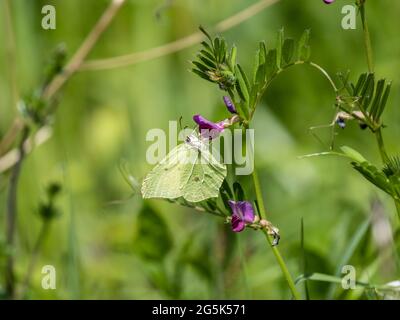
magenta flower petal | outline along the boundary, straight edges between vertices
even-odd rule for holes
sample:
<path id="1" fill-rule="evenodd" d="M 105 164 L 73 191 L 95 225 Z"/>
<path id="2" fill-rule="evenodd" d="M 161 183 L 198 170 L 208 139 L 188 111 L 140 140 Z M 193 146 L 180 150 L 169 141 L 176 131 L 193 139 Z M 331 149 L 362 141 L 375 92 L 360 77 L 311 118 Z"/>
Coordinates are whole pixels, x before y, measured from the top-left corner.
<path id="1" fill-rule="evenodd" d="M 200 133 L 203 138 L 211 140 L 215 138 L 224 130 L 225 126 L 225 121 L 223 121 L 216 123 L 210 121 L 206 119 L 200 115 L 195 115 L 194 117 L 193 115 L 193 120 L 198 124 Z"/>
<path id="2" fill-rule="evenodd" d="M 200 115 L 195 115 L 194 117 L 193 115 L 193 120 L 199 125 L 199 129 L 201 130 L 205 129 L 212 130 L 216 130 L 221 132 L 224 130 L 224 126 L 220 123 L 215 123 L 208 120 Z"/>
<path id="3" fill-rule="evenodd" d="M 246 201 L 240 201 L 238 202 L 239 210 L 242 214 L 242 218 L 244 222 L 248 223 L 252 223 L 254 220 L 255 215 L 254 214 L 253 207 L 251 203 Z"/>
<path id="4" fill-rule="evenodd" d="M 324 0 L 322 1 L 326 4 L 330 4 L 334 2 L 336 0 Z"/>
<path id="5" fill-rule="evenodd" d="M 239 232 L 243 230 L 246 224 L 249 224 L 253 222 L 255 217 L 253 207 L 251 203 L 247 201 L 235 201 L 229 200 L 229 204 L 231 208 L 232 212 L 232 218 L 231 222 L 232 226 L 232 230 L 235 232 Z"/>
<path id="6" fill-rule="evenodd" d="M 235 232 L 241 232 L 245 228 L 245 224 L 237 215 L 233 215 L 231 220 L 232 230 Z"/>
<path id="7" fill-rule="evenodd" d="M 230 113 L 235 114 L 237 113 L 235 106 L 230 98 L 231 97 L 225 96 L 223 98 L 225 104 L 227 108 Z"/>

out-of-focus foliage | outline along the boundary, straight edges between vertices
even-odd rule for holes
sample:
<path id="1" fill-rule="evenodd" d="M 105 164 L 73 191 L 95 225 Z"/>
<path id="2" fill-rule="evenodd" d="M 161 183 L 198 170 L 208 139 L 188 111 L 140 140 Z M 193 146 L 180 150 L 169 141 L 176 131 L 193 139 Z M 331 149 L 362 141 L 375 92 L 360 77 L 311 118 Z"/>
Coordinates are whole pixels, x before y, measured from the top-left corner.
<path id="1" fill-rule="evenodd" d="M 140 178 L 152 167 L 146 163 L 146 132 L 152 128 L 168 129 L 168 121 L 182 118 L 184 125 L 192 126 L 192 115 L 199 112 L 211 119 L 222 119 L 225 112 L 220 92 L 188 70 L 200 45 L 170 55 L 124 68 L 77 73 L 63 90 L 54 119 L 54 133 L 51 139 L 27 157 L 21 174 L 18 202 L 19 206 L 16 269 L 19 281 L 25 275 L 32 250 L 41 227 L 37 210 L 50 182 L 59 181 L 63 188 L 57 199 L 58 218 L 54 220 L 38 258 L 27 298 L 186 298 L 291 298 L 279 269 L 262 235 L 249 230 L 237 235 L 219 218 L 171 203 L 156 201 L 145 204 L 131 193 L 119 170 L 121 159 L 127 162 L 133 175 Z M 389 219 L 398 226 L 393 203 L 389 196 L 370 185 L 343 160 L 333 157 L 298 159 L 299 155 L 327 150 L 307 132 L 310 126 L 331 123 L 335 113 L 333 93 L 328 82 L 309 66 L 299 66 L 282 73 L 268 89 L 254 117 L 256 155 L 269 217 L 281 231 L 280 249 L 294 277 L 304 273 L 303 250 L 307 261 L 306 272 L 336 276 L 339 265 L 352 247 L 353 236 L 370 215 L 375 217 L 345 262 L 355 266 L 359 281 L 383 284 L 399 279 L 398 261 L 392 247 L 399 252 L 399 233 L 383 234 L 375 224 Z M 253 53 L 262 39 L 268 48 L 275 47 L 276 31 L 285 26 L 285 33 L 296 39 L 300 38 L 303 30 L 311 29 L 312 60 L 323 66 L 332 74 L 349 70 L 354 77 L 367 71 L 359 19 L 356 30 L 341 30 L 341 7 L 354 1 L 337 1 L 328 7 L 322 1 L 308 0 L 301 1 L 283 0 L 223 35 L 226 40 L 241 47 L 236 60 L 247 70 L 253 70 Z M 42 81 L 49 58 L 59 43 L 65 43 L 68 59 L 78 47 L 108 3 L 104 0 L 12 0 L 12 15 L 17 47 L 17 83 L 21 97 L 29 94 Z M 160 0 L 129 0 L 91 53 L 89 59 L 109 57 L 154 47 L 196 32 L 199 25 L 208 27 L 256 2 L 256 0 L 177 0 L 160 12 L 156 10 L 165 2 Z M 368 1 L 367 11 L 374 52 L 376 79 L 392 80 L 391 95 L 382 118 L 387 149 L 399 155 L 400 117 L 400 43 L 398 39 L 400 1 Z M 12 101 L 6 27 L 0 10 L 0 138 L 7 131 L 18 112 Z M 340 130 L 334 144 L 351 146 L 374 164 L 381 163 L 375 142 L 367 130 L 360 130 L 357 123 L 350 122 L 345 130 Z M 361 289 L 344 291 L 323 282 L 307 281 L 311 298 L 325 298 L 333 291 L 336 298 L 356 299 L 370 297 Z M 3 282 L 4 260 L 8 250 L 4 245 L 4 217 L 9 173 L 0 174 L 0 275 Z M 54 4 L 57 11 L 57 29 L 46 31 L 41 28 L 41 7 L 46 4 Z M 41 267 L 47 264 L 55 265 L 57 272 L 57 290 L 41 289 Z M 321 129 L 316 133 L 329 145 L 330 129 Z M 251 177 L 242 177 L 240 183 L 247 190 L 251 190 Z M 301 217 L 304 221 L 304 251 L 300 245 Z M 383 214 L 372 203 L 381 203 Z"/>

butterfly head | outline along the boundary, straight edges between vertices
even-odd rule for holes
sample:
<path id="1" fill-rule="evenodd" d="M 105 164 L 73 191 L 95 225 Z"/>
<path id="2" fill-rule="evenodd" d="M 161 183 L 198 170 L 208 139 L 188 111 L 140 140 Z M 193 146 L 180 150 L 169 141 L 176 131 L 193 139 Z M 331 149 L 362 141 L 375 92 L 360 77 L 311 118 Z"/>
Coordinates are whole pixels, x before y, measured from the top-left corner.
<path id="1" fill-rule="evenodd" d="M 205 146 L 205 142 L 203 139 L 199 139 L 195 134 L 190 134 L 192 135 L 187 136 L 185 140 L 185 144 L 186 143 L 193 148 L 200 150 L 204 148 Z"/>

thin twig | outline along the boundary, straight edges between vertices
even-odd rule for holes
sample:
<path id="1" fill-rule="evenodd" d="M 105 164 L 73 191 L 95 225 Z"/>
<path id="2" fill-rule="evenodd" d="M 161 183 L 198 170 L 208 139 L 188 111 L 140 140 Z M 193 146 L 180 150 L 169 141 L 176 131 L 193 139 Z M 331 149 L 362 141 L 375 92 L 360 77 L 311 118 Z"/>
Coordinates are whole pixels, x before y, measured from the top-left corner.
<path id="1" fill-rule="evenodd" d="M 41 145 L 45 142 L 50 138 L 52 134 L 52 130 L 50 126 L 44 126 L 36 132 L 34 136 L 26 139 L 24 143 L 24 153 L 29 154 L 35 146 Z M 13 167 L 17 163 L 19 156 L 19 152 L 17 148 L 8 152 L 7 154 L 0 158 L 0 173 L 4 172 Z"/>
<path id="2" fill-rule="evenodd" d="M 11 146 L 15 140 L 18 134 L 21 130 L 23 126 L 23 121 L 20 117 L 16 117 L 13 122 L 11 126 L 6 133 L 3 138 L 0 142 L 0 156 L 3 156 L 5 153 Z"/>
<path id="3" fill-rule="evenodd" d="M 115 68 L 139 63 L 151 60 L 167 55 L 180 51 L 198 43 L 204 38 L 204 34 L 199 31 L 190 35 L 164 45 L 146 50 L 116 57 L 88 61 L 82 64 L 79 71 L 100 70 Z M 214 32 L 223 32 L 236 26 L 256 15 L 268 7 L 278 2 L 280 0 L 262 0 L 236 14 L 221 21 L 212 28 Z"/>
<path id="4" fill-rule="evenodd" d="M 127 0 L 113 0 L 104 12 L 90 33 L 65 67 L 62 73 L 56 76 L 48 85 L 44 90 L 43 99 L 48 100 L 52 99 L 53 97 L 64 85 L 79 68 L 98 40 L 115 16 L 118 11 L 125 2 Z M 22 128 L 22 126 L 18 127 L 14 124 L 5 135 L 3 139 L 0 143 L 0 157 L 10 144 L 12 144 L 17 134 Z M 4 156 L 9 158 L 9 153 Z M 3 158 L 1 158 L 0 163 L 2 162 Z"/>
<path id="5" fill-rule="evenodd" d="M 52 82 L 48 85 L 44 91 L 43 97 L 47 100 L 51 98 L 81 66 L 84 60 L 93 48 L 99 38 L 109 25 L 120 8 L 124 4 L 125 0 L 113 0 L 109 6 L 105 11 L 94 27 L 70 61 L 64 69 L 62 73 L 54 78 Z"/>
<path id="6" fill-rule="evenodd" d="M 7 207 L 5 227 L 6 227 L 6 243 L 9 252 L 7 256 L 5 277 L 6 287 L 6 296 L 11 299 L 14 297 L 15 289 L 14 262 L 14 248 L 15 230 L 17 214 L 17 194 L 18 184 L 22 163 L 25 156 L 24 147 L 24 143 L 28 136 L 30 130 L 28 126 L 24 126 L 19 147 L 19 155 L 16 163 L 10 175 L 9 190 L 7 201 Z"/>

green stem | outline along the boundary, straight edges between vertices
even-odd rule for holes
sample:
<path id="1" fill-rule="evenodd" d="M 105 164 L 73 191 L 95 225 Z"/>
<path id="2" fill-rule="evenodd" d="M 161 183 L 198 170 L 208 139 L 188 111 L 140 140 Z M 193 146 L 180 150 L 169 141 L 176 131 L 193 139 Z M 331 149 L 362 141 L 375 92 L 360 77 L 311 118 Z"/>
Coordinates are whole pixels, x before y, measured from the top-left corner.
<path id="1" fill-rule="evenodd" d="M 261 187 L 257 171 L 256 171 L 254 167 L 252 174 L 253 182 L 255 190 L 260 217 L 266 219 L 266 212 L 262 196 Z"/>
<path id="2" fill-rule="evenodd" d="M 375 131 L 375 135 L 377 142 L 378 146 L 382 161 L 385 163 L 386 163 L 389 161 L 389 157 L 388 156 L 385 148 L 383 139 L 382 135 L 381 128 L 380 128 Z"/>
<path id="3" fill-rule="evenodd" d="M 359 8 L 363 27 L 364 41 L 365 48 L 368 67 L 370 73 L 374 72 L 373 57 L 372 48 L 368 26 L 366 17 L 364 1 L 363 1 L 359 4 Z"/>
<path id="4" fill-rule="evenodd" d="M 266 230 L 263 229 L 263 233 L 264 233 L 275 257 L 278 263 L 285 278 L 294 298 L 297 300 L 301 300 L 301 296 L 297 290 L 295 284 L 287 267 L 281 255 L 277 246 L 273 246 L 271 239 Z M 266 219 L 266 214 L 265 207 L 262 196 L 261 187 L 257 172 L 254 167 L 252 175 L 255 189 L 256 196 L 261 217 Z"/>
<path id="5" fill-rule="evenodd" d="M 295 300 L 301 300 L 301 296 L 297 290 L 295 284 L 287 267 L 281 255 L 277 246 L 273 246 L 271 239 L 266 230 L 262 230 L 266 237 L 269 245 L 281 269 L 283 275 L 286 280 Z M 254 160 L 254 152 L 252 144 L 250 143 L 249 147 L 246 143 L 246 149 L 247 147 L 250 154 L 250 159 L 253 163 L 253 168 L 252 175 L 255 191 L 260 217 L 262 219 L 266 219 L 267 215 L 262 195 L 261 186 L 257 171 L 255 167 Z M 249 125 L 245 123 L 244 128 L 245 130 L 249 129 Z"/>
<path id="6" fill-rule="evenodd" d="M 290 289 L 295 300 L 300 300 L 302 299 L 300 293 L 298 292 L 294 282 L 288 269 L 277 247 L 278 246 L 272 246 L 272 242 L 271 239 L 266 230 L 263 229 L 263 233 L 264 233 L 268 242 L 277 261 L 286 280 Z"/>

